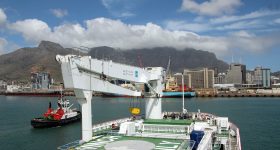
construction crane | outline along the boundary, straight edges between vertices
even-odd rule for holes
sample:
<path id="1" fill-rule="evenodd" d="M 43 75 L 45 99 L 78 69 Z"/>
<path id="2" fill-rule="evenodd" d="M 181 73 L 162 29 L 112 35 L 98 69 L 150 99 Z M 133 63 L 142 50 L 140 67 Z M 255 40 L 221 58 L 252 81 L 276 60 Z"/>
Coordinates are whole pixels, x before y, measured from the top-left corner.
<path id="1" fill-rule="evenodd" d="M 113 61 L 93 59 L 89 56 L 83 56 L 69 55 L 63 56 L 57 54 L 56 59 L 61 65 L 62 74 L 65 88 L 69 88 L 74 89 L 75 95 L 78 102 L 81 106 L 82 116 L 82 141 L 86 142 L 92 139 L 92 118 L 91 109 L 92 91 L 100 92 L 116 94 L 121 94 L 131 96 L 139 96 L 143 95 L 146 97 L 145 102 L 145 117 L 148 119 L 162 119 L 162 105 L 161 103 L 162 91 L 164 87 L 165 71 L 162 67 L 151 67 L 143 68 L 112 62 Z M 117 79 L 127 81 L 134 83 L 141 83 L 145 84 L 145 90 L 143 94 L 140 90 L 130 90 L 114 84 L 109 81 L 113 79 Z"/>

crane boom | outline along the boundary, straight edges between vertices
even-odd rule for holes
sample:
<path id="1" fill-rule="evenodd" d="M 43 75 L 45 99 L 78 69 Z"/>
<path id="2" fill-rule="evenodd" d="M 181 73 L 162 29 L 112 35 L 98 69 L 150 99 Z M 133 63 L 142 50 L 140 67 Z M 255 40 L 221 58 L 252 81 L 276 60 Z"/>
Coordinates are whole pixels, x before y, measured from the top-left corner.
<path id="1" fill-rule="evenodd" d="M 162 111 L 161 108 L 161 98 L 163 87 L 165 72 L 162 67 L 154 67 L 142 68 L 103 60 L 93 59 L 89 56 L 84 56 L 68 55 L 64 56 L 58 55 L 57 54 L 56 59 L 61 65 L 63 79 L 65 88 L 70 88 L 74 89 L 75 95 L 82 109 L 82 140 L 86 142 L 92 138 L 92 129 L 91 106 L 92 92 L 95 91 L 108 93 L 121 94 L 131 96 L 140 96 L 142 95 L 141 91 L 135 91 L 121 87 L 110 82 L 111 79 L 118 79 L 136 83 L 145 83 L 150 90 L 145 91 L 143 94 L 147 97 L 145 101 L 146 103 L 146 118 L 156 119 L 160 119 Z"/>

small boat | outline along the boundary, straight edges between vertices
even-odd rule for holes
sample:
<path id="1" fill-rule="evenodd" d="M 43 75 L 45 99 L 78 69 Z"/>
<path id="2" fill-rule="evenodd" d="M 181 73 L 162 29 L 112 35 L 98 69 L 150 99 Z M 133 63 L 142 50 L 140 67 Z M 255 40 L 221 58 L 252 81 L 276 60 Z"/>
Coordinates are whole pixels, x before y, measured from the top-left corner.
<path id="1" fill-rule="evenodd" d="M 184 92 L 184 93 L 181 91 L 175 91 L 177 92 L 170 91 L 167 91 L 163 92 L 163 98 L 177 98 L 182 97 L 183 94 L 185 96 L 183 97 L 188 97 L 189 98 L 197 96 L 196 95 L 196 93 L 192 91 Z"/>
<path id="2" fill-rule="evenodd" d="M 58 101 L 58 106 L 59 106 L 56 110 L 52 110 L 51 107 L 51 103 L 49 103 L 49 107 L 47 112 L 44 115 L 44 117 L 35 118 L 31 120 L 31 125 L 35 128 L 45 128 L 61 126 L 74 122 L 79 121 L 81 118 L 81 112 L 75 109 L 71 109 L 71 108 L 73 105 L 74 104 L 70 105 L 70 104 L 69 100 L 66 100 L 61 96 L 59 100 Z"/>

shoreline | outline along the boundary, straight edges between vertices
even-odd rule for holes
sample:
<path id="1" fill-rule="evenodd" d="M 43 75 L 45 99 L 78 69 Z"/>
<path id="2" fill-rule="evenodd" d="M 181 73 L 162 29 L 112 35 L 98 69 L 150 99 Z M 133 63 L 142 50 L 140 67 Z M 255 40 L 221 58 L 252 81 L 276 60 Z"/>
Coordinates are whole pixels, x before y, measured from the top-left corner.
<path id="1" fill-rule="evenodd" d="M 193 97 L 206 97 L 204 98 L 213 97 L 211 98 L 216 97 L 280 97 L 280 94 L 277 93 L 273 94 L 252 93 L 222 93 L 216 94 L 212 93 L 210 94 L 197 94 Z M 56 92 L 58 91 L 54 92 L 10 92 L 8 93 L 4 92 L 0 92 L 0 95 L 9 96 L 26 96 L 43 97 L 57 97 L 61 95 L 60 92 Z M 93 96 L 108 97 L 112 98 L 117 97 L 127 98 L 131 98 L 132 97 L 122 96 L 104 96 L 101 94 L 93 94 Z M 63 95 L 66 96 L 75 96 L 74 92 L 64 92 Z M 182 98 L 180 97 L 171 97 L 174 98 Z M 185 98 L 193 98 L 191 97 L 186 97 L 185 95 Z M 168 97 L 161 97 L 164 98 L 170 98 Z"/>

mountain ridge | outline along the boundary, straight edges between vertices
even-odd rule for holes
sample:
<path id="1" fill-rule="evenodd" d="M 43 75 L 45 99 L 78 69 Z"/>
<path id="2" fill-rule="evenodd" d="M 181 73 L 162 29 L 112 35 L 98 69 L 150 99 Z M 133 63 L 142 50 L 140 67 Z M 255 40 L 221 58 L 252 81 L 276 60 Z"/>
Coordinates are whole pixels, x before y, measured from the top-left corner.
<path id="1" fill-rule="evenodd" d="M 116 62 L 123 63 L 136 66 L 140 66 L 142 62 L 143 67 L 151 67 L 160 66 L 166 68 L 168 61 L 169 57 L 171 57 L 171 70 L 175 72 L 182 72 L 184 68 L 194 68 L 205 67 L 212 68 L 217 67 L 219 70 L 224 71 L 228 68 L 228 64 L 216 58 L 215 54 L 206 51 L 191 49 L 178 50 L 174 48 L 168 47 L 160 47 L 140 49 L 124 50 L 115 49 L 110 47 L 103 46 L 91 48 L 88 54 L 94 58 L 103 59 L 111 59 Z M 62 82 L 61 70 L 58 62 L 56 62 L 55 57 L 58 54 L 62 55 L 73 54 L 79 54 L 83 53 L 70 48 L 63 48 L 60 44 L 48 41 L 43 41 L 36 47 L 29 47 L 21 48 L 13 52 L 6 54 L 0 56 L 0 80 L 5 80 L 12 81 L 10 80 L 30 81 L 30 73 L 33 72 L 40 71 L 49 72 L 55 81 Z"/>

